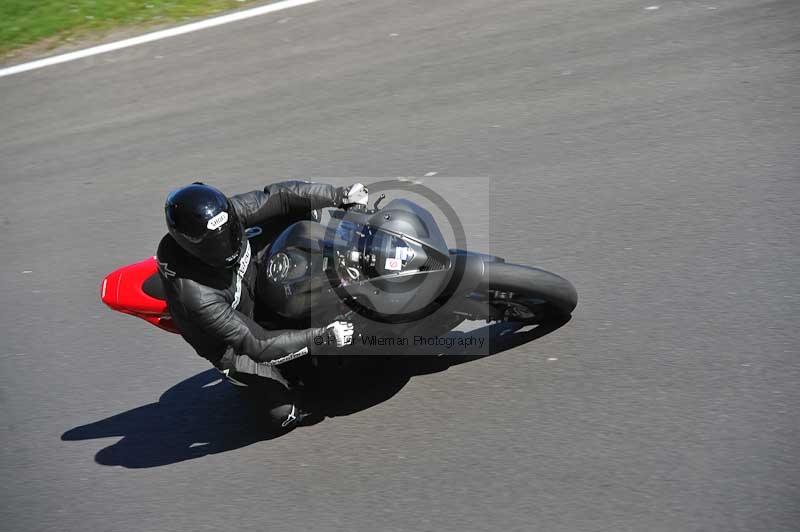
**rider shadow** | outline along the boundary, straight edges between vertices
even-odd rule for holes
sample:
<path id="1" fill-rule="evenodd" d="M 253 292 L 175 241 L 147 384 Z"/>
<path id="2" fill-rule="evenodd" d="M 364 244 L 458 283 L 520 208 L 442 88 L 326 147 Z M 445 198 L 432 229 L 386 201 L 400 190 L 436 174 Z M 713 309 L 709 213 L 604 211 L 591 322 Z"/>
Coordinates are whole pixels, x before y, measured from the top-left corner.
<path id="1" fill-rule="evenodd" d="M 210 369 L 180 382 L 162 394 L 158 401 L 88 424 L 71 429 L 60 436 L 63 441 L 71 441 L 115 437 L 123 439 L 99 451 L 94 458 L 97 463 L 103 465 L 118 465 L 130 468 L 145 468 L 161 466 L 243 447 L 259 441 L 272 439 L 278 435 L 264 430 L 252 409 L 242 407 L 245 403 L 236 389 L 223 380 L 218 370 Z"/>
<path id="2" fill-rule="evenodd" d="M 94 460 L 101 465 L 117 465 L 129 468 L 147 468 L 161 466 L 240 448 L 257 442 L 271 440 L 286 433 L 267 429 L 257 405 L 238 392 L 236 388 L 222 379 L 218 371 L 209 369 L 181 382 L 166 391 L 157 401 L 65 432 L 60 439 L 70 441 L 116 437 L 122 439 L 98 451 Z M 448 368 L 508 350 L 546 335 L 565 324 L 567 320 L 539 326 L 529 331 L 510 325 L 497 324 L 466 333 L 451 332 L 445 338 L 482 337 L 487 348 L 474 346 L 457 349 L 448 349 L 444 355 L 441 348 L 429 348 L 425 351 L 415 350 L 415 355 L 379 357 L 381 364 L 369 364 L 355 371 L 351 366 L 326 381 L 332 384 L 323 387 L 321 394 L 329 417 L 349 415 L 372 407 L 393 397 L 415 376 L 444 371 Z"/>

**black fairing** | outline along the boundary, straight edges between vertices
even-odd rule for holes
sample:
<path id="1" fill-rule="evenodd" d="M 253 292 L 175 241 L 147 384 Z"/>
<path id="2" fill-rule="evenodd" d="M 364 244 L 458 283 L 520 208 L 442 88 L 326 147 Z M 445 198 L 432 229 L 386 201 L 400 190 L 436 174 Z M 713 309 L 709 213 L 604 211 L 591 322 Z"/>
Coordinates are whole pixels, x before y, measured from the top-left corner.
<path id="1" fill-rule="evenodd" d="M 375 214 L 340 213 L 327 226 L 305 220 L 291 225 L 275 240 L 262 264 L 261 293 L 268 298 L 270 307 L 282 317 L 321 323 L 352 309 L 360 309 L 378 316 L 411 316 L 423 310 L 441 294 L 449 279 L 451 262 L 446 242 L 430 213 L 410 200 L 397 199 Z"/>

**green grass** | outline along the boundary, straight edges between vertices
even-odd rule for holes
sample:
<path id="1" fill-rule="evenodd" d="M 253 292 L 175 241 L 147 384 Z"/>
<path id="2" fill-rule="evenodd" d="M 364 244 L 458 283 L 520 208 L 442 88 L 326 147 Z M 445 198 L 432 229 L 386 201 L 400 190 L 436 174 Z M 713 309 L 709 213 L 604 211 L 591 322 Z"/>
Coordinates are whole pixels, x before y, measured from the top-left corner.
<path id="1" fill-rule="evenodd" d="M 182 22 L 190 18 L 205 16 L 238 7 L 248 3 L 234 0 L 63 0 L 0 0 L 0 56 L 7 56 L 14 50 L 44 41 L 47 47 L 52 48 L 69 38 L 77 39 L 84 36 L 99 34 L 120 26 L 144 25 L 163 22 Z"/>

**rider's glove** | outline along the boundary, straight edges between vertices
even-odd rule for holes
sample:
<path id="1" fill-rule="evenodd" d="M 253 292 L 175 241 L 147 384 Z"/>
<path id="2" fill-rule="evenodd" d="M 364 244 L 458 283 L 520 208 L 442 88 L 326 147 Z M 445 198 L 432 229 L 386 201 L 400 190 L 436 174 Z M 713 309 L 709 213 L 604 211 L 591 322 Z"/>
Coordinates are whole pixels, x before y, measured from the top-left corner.
<path id="1" fill-rule="evenodd" d="M 362 183 L 356 183 L 347 188 L 342 189 L 340 206 L 357 204 L 366 206 L 368 202 L 368 190 Z"/>
<path id="2" fill-rule="evenodd" d="M 330 343 L 335 342 L 337 347 L 340 348 L 352 344 L 354 331 L 353 324 L 349 322 L 340 321 L 336 321 L 327 326 L 326 329 L 328 333 Z"/>

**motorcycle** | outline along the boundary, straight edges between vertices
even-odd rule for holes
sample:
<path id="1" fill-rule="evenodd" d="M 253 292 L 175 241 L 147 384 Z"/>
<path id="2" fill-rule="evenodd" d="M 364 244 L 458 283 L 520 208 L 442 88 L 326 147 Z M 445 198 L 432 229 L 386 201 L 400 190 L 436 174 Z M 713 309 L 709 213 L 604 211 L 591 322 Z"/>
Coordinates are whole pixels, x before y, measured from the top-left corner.
<path id="1" fill-rule="evenodd" d="M 412 200 L 397 198 L 381 208 L 382 195 L 371 208 L 330 209 L 330 222 L 323 224 L 315 217 L 294 222 L 268 243 L 263 227 L 251 227 L 246 231 L 254 253 L 263 253 L 259 278 L 270 305 L 267 311 L 271 328 L 282 329 L 324 326 L 336 320 L 352 321 L 360 334 L 349 348 L 353 353 L 383 351 L 381 338 L 430 337 L 447 333 L 468 320 L 536 325 L 568 319 L 577 305 L 577 293 L 573 285 L 561 276 L 538 268 L 508 263 L 501 257 L 459 249 L 450 249 L 431 213 Z M 101 289 L 101 300 L 113 310 L 135 316 L 169 332 L 179 333 L 168 311 L 155 257 L 119 268 L 104 278 Z"/>

